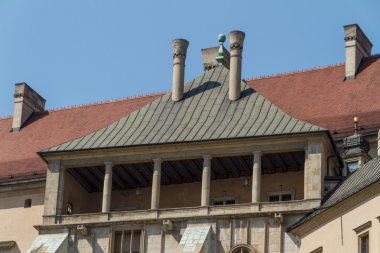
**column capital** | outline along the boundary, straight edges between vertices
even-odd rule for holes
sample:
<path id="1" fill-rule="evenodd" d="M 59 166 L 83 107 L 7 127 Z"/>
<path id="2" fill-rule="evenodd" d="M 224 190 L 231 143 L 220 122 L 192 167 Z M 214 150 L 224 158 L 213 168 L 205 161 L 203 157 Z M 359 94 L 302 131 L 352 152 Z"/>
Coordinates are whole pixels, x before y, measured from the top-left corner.
<path id="1" fill-rule="evenodd" d="M 252 151 L 252 154 L 255 155 L 260 155 L 261 156 L 262 155 L 262 151 Z"/>
<path id="2" fill-rule="evenodd" d="M 189 46 L 189 42 L 185 39 L 174 39 L 172 43 L 173 51 L 173 58 L 182 57 L 182 58 L 186 58 L 186 54 L 188 46 Z"/>
<path id="3" fill-rule="evenodd" d="M 163 159 L 159 158 L 155 158 L 153 159 L 152 159 L 154 163 L 162 163 L 163 161 Z"/>
<path id="4" fill-rule="evenodd" d="M 107 161 L 103 163 L 106 165 L 104 166 L 111 166 L 112 167 L 113 166 L 113 162 Z"/>
<path id="5" fill-rule="evenodd" d="M 212 159 L 212 156 L 210 155 L 202 155 L 203 159 Z"/>

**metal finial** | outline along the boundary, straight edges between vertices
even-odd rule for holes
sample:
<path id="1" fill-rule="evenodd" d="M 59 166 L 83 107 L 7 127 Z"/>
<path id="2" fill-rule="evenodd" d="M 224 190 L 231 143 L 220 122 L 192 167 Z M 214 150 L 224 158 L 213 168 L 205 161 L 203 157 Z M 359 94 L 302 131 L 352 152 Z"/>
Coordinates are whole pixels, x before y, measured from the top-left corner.
<path id="1" fill-rule="evenodd" d="M 223 34 L 219 34 L 218 36 L 219 46 L 220 44 L 218 51 L 218 57 L 217 55 L 216 59 L 218 63 L 219 64 L 223 64 L 225 60 L 224 57 L 224 50 L 223 43 L 225 42 L 226 38 L 227 37 Z"/>
<path id="2" fill-rule="evenodd" d="M 358 116 L 355 116 L 353 120 L 354 120 L 355 126 L 354 130 L 355 128 L 355 134 L 359 133 L 358 132 L 358 126 L 359 120 Z"/>
<path id="3" fill-rule="evenodd" d="M 218 40 L 221 46 L 222 44 L 223 46 L 224 41 L 225 43 L 226 37 L 224 34 L 219 34 L 218 36 Z"/>

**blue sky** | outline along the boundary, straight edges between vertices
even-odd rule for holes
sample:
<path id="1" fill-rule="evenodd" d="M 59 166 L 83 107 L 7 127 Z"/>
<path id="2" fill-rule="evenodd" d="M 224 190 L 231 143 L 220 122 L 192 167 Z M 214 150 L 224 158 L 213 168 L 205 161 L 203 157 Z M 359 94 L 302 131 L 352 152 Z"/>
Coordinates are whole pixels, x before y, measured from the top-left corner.
<path id="1" fill-rule="evenodd" d="M 42 95 L 46 100 L 48 109 L 145 94 L 154 92 L 170 90 L 172 74 L 172 54 L 171 41 L 175 38 L 185 38 L 190 41 L 186 66 L 186 81 L 202 73 L 201 49 L 217 45 L 217 35 L 237 29 L 244 31 L 246 36 L 243 58 L 243 77 L 245 78 L 291 71 L 344 62 L 344 35 L 342 26 L 346 24 L 358 23 L 373 43 L 373 53 L 380 53 L 380 0 L 339 0 L 307 1 L 303 0 L 231 1 L 180 1 L 72 0 L 59 1 L 47 0 L 0 0 L 0 116 L 12 115 L 14 84 L 20 82 L 26 82 Z"/>

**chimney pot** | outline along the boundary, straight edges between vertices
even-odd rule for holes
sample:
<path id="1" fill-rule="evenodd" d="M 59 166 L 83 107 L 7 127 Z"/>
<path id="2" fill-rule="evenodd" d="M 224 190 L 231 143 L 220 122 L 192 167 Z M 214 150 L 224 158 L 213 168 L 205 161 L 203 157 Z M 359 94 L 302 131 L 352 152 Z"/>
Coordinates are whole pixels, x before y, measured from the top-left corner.
<path id="1" fill-rule="evenodd" d="M 187 50 L 189 43 L 187 40 L 183 39 L 176 39 L 172 41 L 173 51 L 173 72 L 172 95 L 172 101 L 179 101 L 182 99 L 184 90 L 184 72 L 186 56 Z"/>
<path id="2" fill-rule="evenodd" d="M 25 83 L 15 83 L 14 106 L 14 110 L 12 128 L 12 132 L 19 131 L 24 124 L 28 119 L 34 112 L 43 112 L 45 109 L 45 104 L 46 100 L 42 97 L 29 86 Z"/>
<path id="3" fill-rule="evenodd" d="M 242 54 L 243 46 L 245 35 L 245 33 L 241 31 L 233 31 L 229 33 L 230 49 L 230 62 L 229 85 L 229 99 L 232 101 L 238 100 L 240 98 L 241 88 L 241 83 L 242 61 Z"/>
<path id="4" fill-rule="evenodd" d="M 345 36 L 345 53 L 346 57 L 345 62 L 345 76 L 347 80 L 355 79 L 356 74 L 360 64 L 363 58 L 368 57 L 371 55 L 372 44 L 365 34 L 357 24 L 353 24 L 344 26 Z"/>

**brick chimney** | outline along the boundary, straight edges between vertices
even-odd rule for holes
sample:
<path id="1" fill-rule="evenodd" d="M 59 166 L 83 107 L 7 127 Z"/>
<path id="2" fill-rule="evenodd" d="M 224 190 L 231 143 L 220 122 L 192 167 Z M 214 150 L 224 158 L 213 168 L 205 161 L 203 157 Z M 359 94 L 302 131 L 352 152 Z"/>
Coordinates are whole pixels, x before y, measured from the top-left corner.
<path id="1" fill-rule="evenodd" d="M 365 34 L 357 24 L 352 24 L 344 26 L 345 36 L 345 52 L 346 56 L 345 63 L 345 76 L 346 80 L 350 80 L 355 79 L 356 74 L 360 64 L 363 58 L 368 57 L 371 55 L 372 44 Z"/>
<path id="2" fill-rule="evenodd" d="M 46 100 L 43 98 L 29 86 L 25 83 L 15 83 L 14 106 L 14 110 L 12 127 L 12 131 L 15 132 L 20 131 L 20 130 L 24 124 L 28 119 L 34 112 L 43 112 L 44 110 Z"/>

